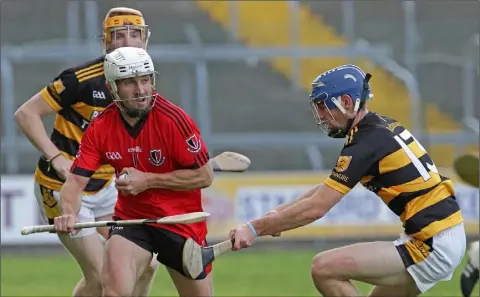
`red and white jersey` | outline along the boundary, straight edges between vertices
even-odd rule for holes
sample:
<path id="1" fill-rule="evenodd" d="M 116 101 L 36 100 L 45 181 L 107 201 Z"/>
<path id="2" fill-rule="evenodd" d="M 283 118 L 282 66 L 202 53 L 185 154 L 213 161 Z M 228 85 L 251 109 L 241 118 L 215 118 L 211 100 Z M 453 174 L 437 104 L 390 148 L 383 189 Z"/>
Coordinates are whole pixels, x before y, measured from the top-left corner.
<path id="1" fill-rule="evenodd" d="M 91 122 L 81 141 L 78 153 L 72 167 L 71 172 L 78 175 L 89 177 L 103 164 L 111 164 L 118 176 L 122 169 L 128 167 L 133 167 L 140 171 L 160 174 L 182 169 L 195 169 L 204 166 L 209 160 L 208 152 L 195 123 L 182 109 L 157 94 L 157 99 L 149 114 L 132 127 L 124 120 L 117 106 L 113 103 Z M 159 189 L 149 189 L 134 196 L 125 196 L 118 192 L 118 200 L 115 209 L 115 216 L 124 219 L 131 219 L 154 218 L 194 212 L 203 211 L 200 190 L 178 191 Z M 206 221 L 194 224 L 180 225 L 156 225 L 187 237 L 201 239 L 205 238 L 207 232 Z"/>

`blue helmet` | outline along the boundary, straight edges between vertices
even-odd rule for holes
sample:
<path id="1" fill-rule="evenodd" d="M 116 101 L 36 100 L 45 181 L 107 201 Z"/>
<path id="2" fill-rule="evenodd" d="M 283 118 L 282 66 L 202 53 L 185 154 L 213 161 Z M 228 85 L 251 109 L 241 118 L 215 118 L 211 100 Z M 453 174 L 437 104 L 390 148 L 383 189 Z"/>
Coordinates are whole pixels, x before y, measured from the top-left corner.
<path id="1" fill-rule="evenodd" d="M 328 127 L 328 123 L 320 119 L 317 104 L 323 103 L 329 111 L 338 107 L 343 114 L 348 115 L 340 102 L 343 95 L 349 95 L 352 99 L 355 105 L 354 109 L 354 113 L 364 106 L 365 102 L 372 97 L 371 90 L 368 82 L 371 76 L 369 73 L 365 74 L 359 66 L 351 65 L 343 65 L 327 71 L 319 75 L 312 83 L 312 91 L 310 97 L 310 102 L 315 119 L 317 123 L 330 137 L 341 138 L 345 137 L 354 120 L 350 120 L 348 125 L 343 128 L 337 128 L 333 129 Z"/>

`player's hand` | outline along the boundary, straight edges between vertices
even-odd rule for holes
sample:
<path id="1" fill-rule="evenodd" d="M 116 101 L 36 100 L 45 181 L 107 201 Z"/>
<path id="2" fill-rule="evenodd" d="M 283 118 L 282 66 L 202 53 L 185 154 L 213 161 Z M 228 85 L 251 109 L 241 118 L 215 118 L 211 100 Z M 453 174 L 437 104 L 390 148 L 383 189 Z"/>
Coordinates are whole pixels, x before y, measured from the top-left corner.
<path id="1" fill-rule="evenodd" d="M 78 230 L 73 229 L 74 225 L 76 222 L 76 215 L 72 214 L 68 215 L 64 215 L 60 216 L 54 218 L 54 228 L 56 232 L 61 233 L 71 233 L 72 235 L 77 234 Z"/>
<path id="2" fill-rule="evenodd" d="M 264 217 L 275 214 L 275 213 L 279 213 L 278 212 L 277 210 L 272 210 L 268 212 L 264 215 Z M 270 235 L 273 237 L 279 237 L 281 236 L 281 232 L 279 232 L 274 234 Z"/>
<path id="3" fill-rule="evenodd" d="M 235 241 L 232 250 L 235 251 L 242 249 L 243 248 L 249 248 L 255 239 L 255 236 L 252 231 L 247 224 L 243 224 L 235 228 L 230 231 L 229 236 L 231 238 L 235 238 Z"/>
<path id="4" fill-rule="evenodd" d="M 145 173 L 134 168 L 128 167 L 130 168 L 125 168 L 121 171 L 120 175 L 126 173 L 127 177 L 124 179 L 116 179 L 115 184 L 116 182 L 116 189 L 124 195 L 136 195 L 148 189 L 147 182 L 145 175 Z"/>
<path id="5" fill-rule="evenodd" d="M 59 155 L 59 156 L 55 158 L 51 161 L 51 165 L 56 172 L 60 175 L 60 177 L 66 180 L 70 172 L 71 167 L 73 163 L 74 162 L 68 159 L 64 156 L 63 155 Z"/>

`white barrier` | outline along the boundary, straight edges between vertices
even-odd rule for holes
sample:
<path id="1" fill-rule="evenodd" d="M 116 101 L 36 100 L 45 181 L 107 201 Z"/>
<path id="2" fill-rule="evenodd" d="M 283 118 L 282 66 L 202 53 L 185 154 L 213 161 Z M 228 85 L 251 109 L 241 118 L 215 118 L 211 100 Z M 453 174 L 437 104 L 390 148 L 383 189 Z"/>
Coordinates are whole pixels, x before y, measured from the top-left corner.
<path id="1" fill-rule="evenodd" d="M 403 230 L 399 217 L 392 212 L 383 202 L 380 198 L 373 193 L 358 185 L 350 192 L 322 218 L 304 227 L 285 232 L 282 238 L 286 239 L 319 237 L 338 238 L 362 236 L 367 237 L 390 237 L 398 235 Z M 235 201 L 236 218 L 242 222 L 249 221 L 262 216 L 270 210 L 284 203 L 292 201 L 311 188 L 314 185 L 298 186 L 252 186 L 242 187 L 238 190 Z M 479 211 L 479 194 L 478 189 L 460 185 L 456 185 L 456 198 L 462 211 L 468 235 L 478 235 Z"/>
<path id="2" fill-rule="evenodd" d="M 398 225 L 399 219 L 382 201 L 378 196 L 361 186 L 357 186 L 351 191 L 345 197 L 320 220 L 316 221 L 311 225 L 378 225 L 393 224 Z M 237 216 L 240 221 L 248 221 L 263 216 L 265 213 L 281 204 L 292 201 L 315 185 L 307 186 L 257 186 L 243 187 L 238 190 L 235 206 Z M 468 222 L 478 222 L 479 218 L 479 193 L 478 189 L 473 188 L 461 185 L 455 185 L 456 199 L 460 206 L 464 219 Z"/>
<path id="3" fill-rule="evenodd" d="M 1 239 L 2 245 L 15 244 L 55 244 L 60 242 L 55 234 L 46 233 L 29 236 L 22 236 L 20 233 L 21 228 L 25 226 L 44 224 L 41 218 L 39 208 L 34 195 L 34 181 L 32 176 L 1 176 Z"/>
<path id="4" fill-rule="evenodd" d="M 260 217 L 268 211 L 280 204 L 293 200 L 312 186 L 325 178 L 326 174 L 285 174 L 270 173 L 266 174 L 247 174 L 218 176 L 211 187 L 203 191 L 204 209 L 212 214 L 208 221 L 209 231 L 209 238 L 222 239 L 226 237 L 230 228 L 240 223 Z M 358 186 L 345 197 L 323 218 L 305 227 L 286 232 L 282 235 L 283 239 L 328 237 L 363 236 L 396 236 L 401 230 L 401 224 L 397 216 L 390 211 L 377 196 L 359 185 Z M 33 190 L 33 176 L 1 176 L 1 237 L 2 245 L 17 244 L 59 244 L 56 234 L 35 234 L 27 236 L 21 236 L 20 231 L 23 226 L 43 224 Z M 462 211 L 467 227 L 467 232 L 471 235 L 478 235 L 479 209 L 479 194 L 478 189 L 456 184 L 456 197 Z"/>

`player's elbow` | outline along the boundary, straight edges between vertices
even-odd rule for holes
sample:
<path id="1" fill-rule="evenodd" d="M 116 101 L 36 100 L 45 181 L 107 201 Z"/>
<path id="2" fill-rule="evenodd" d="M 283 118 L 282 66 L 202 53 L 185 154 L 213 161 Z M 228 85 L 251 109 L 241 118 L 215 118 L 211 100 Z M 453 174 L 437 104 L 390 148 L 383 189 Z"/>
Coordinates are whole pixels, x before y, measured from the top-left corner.
<path id="1" fill-rule="evenodd" d="M 308 212 L 308 214 L 309 218 L 312 222 L 317 220 L 325 216 L 326 212 L 322 207 L 312 207 Z"/>
<path id="2" fill-rule="evenodd" d="M 203 188 L 206 188 L 211 186 L 213 182 L 213 178 L 214 177 L 208 176 L 205 178 L 204 179 L 202 186 L 203 184 Z"/>
<path id="3" fill-rule="evenodd" d="M 32 97 L 18 108 L 14 114 L 14 118 L 17 123 L 21 126 L 28 123 L 31 125 L 37 125 L 39 120 L 40 122 L 43 117 L 50 115 L 55 112 L 46 102 L 41 93 L 38 93 Z"/>
<path id="4" fill-rule="evenodd" d="M 313 202 L 307 213 L 308 218 L 312 221 L 315 221 L 325 216 L 328 211 L 323 204 L 319 201 L 313 201 Z"/>
<path id="5" fill-rule="evenodd" d="M 20 125 L 27 119 L 29 112 L 28 114 L 28 109 L 25 105 L 22 105 L 15 111 L 14 115 L 14 119 L 17 124 Z"/>
<path id="6" fill-rule="evenodd" d="M 202 188 L 206 188 L 212 185 L 214 177 L 213 178 L 213 173 L 211 174 L 208 172 L 207 172 L 201 176 L 200 183 L 200 187 Z"/>
<path id="7" fill-rule="evenodd" d="M 324 202 L 324 199 L 319 189 L 318 189 L 306 200 L 307 202 L 305 216 L 307 216 L 310 221 L 315 221 L 323 217 L 328 212 L 328 208 Z"/>
<path id="8" fill-rule="evenodd" d="M 198 188 L 205 188 L 209 187 L 213 183 L 214 175 L 213 171 L 210 166 L 207 163 L 206 165 L 199 169 L 198 170 L 198 182 L 197 184 Z"/>
<path id="9" fill-rule="evenodd" d="M 37 109 L 36 109 L 34 104 L 32 104 L 28 101 L 22 105 L 15 111 L 14 115 L 14 119 L 17 124 L 21 127 L 25 126 L 26 125 L 31 122 L 31 120 L 35 118 L 36 116 L 41 121 L 41 117 Z"/>
<path id="10" fill-rule="evenodd" d="M 86 183 L 88 182 L 88 178 L 78 176 L 74 174 L 70 174 L 65 182 L 61 188 L 60 193 L 60 204 L 62 213 L 77 213 L 81 202 L 81 196 L 82 192 L 85 187 Z"/>
<path id="11" fill-rule="evenodd" d="M 325 185 L 321 185 L 317 190 L 310 198 L 309 212 L 311 212 L 311 217 L 316 220 L 321 218 L 325 216 L 342 198 L 345 195 Z"/>

